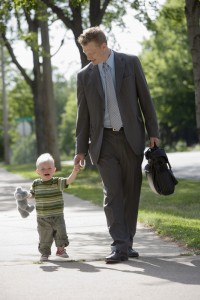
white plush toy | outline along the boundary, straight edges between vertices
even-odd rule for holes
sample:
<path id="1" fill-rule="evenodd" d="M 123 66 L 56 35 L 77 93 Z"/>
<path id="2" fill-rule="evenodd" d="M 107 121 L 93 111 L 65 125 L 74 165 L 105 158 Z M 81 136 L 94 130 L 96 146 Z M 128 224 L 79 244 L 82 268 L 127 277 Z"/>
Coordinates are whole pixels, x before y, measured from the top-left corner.
<path id="1" fill-rule="evenodd" d="M 22 189 L 21 187 L 17 187 L 14 193 L 14 196 L 16 200 L 18 210 L 23 218 L 24 218 L 28 217 L 30 213 L 34 210 L 35 206 L 33 205 L 28 204 L 27 198 L 28 199 L 30 195 L 27 191 Z"/>

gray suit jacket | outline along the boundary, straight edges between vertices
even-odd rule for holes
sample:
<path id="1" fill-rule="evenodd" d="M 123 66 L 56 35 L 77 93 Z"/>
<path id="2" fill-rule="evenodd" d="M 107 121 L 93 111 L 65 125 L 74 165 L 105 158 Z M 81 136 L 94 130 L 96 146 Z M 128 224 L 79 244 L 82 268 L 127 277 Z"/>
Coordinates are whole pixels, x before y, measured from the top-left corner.
<path id="1" fill-rule="evenodd" d="M 116 84 L 116 93 L 120 112 L 126 137 L 133 151 L 138 155 L 143 153 L 145 146 L 145 127 L 149 137 L 159 137 L 157 120 L 154 107 L 143 71 L 139 59 L 135 56 L 114 52 Z M 97 65 L 90 63 L 78 73 L 77 80 L 77 94 L 78 108 L 76 134 L 76 153 L 89 153 L 93 164 L 98 162 L 102 142 L 104 125 L 105 99 L 101 79 Z"/>

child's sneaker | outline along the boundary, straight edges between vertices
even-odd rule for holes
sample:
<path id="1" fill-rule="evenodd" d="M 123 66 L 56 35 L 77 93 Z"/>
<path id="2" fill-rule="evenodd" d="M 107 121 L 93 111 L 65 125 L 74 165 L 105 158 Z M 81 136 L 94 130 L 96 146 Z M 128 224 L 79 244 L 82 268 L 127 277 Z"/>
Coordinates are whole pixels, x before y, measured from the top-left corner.
<path id="1" fill-rule="evenodd" d="M 40 259 L 41 263 L 42 262 L 48 261 L 48 255 L 42 255 Z"/>
<path id="2" fill-rule="evenodd" d="M 57 256 L 64 258 L 68 258 L 69 257 L 67 253 L 66 252 L 65 248 L 63 247 L 57 247 L 56 257 Z"/>

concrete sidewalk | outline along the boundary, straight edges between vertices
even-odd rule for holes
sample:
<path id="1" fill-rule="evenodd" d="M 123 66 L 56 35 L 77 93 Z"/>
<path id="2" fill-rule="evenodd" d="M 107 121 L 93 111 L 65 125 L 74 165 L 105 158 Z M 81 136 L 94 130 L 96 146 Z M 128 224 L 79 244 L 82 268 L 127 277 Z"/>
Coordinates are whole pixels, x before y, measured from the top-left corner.
<path id="1" fill-rule="evenodd" d="M 40 255 L 37 250 L 38 238 L 35 210 L 27 219 L 22 219 L 16 207 L 13 195 L 16 185 L 29 189 L 31 182 L 0 168 L 0 235 L 1 239 L 0 258 L 0 272 L 1 276 L 0 285 L 0 299 L 5 300 L 22 299 L 26 300 L 45 299 L 62 300 L 66 299 L 97 300 L 120 300 L 138 299 L 145 300 L 153 299 L 196 300 L 200 298 L 200 256 L 182 256 L 186 250 L 167 240 L 161 239 L 149 229 L 139 224 L 135 240 L 134 248 L 140 252 L 140 259 L 130 259 L 126 262 L 112 265 L 105 264 L 104 259 L 110 252 L 110 237 L 107 230 L 105 216 L 102 208 L 68 194 L 64 194 L 65 204 L 65 217 L 70 244 L 67 250 L 69 259 L 62 259 L 55 256 L 56 247 L 52 246 L 52 255 L 47 263 L 39 263 Z"/>

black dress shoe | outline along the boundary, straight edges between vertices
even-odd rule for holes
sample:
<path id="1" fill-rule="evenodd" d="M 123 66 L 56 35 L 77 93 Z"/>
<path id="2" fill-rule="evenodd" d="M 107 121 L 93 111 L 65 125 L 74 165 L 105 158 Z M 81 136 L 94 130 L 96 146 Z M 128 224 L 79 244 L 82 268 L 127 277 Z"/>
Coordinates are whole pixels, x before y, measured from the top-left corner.
<path id="1" fill-rule="evenodd" d="M 115 251 L 113 251 L 110 255 L 105 258 L 105 262 L 108 263 L 118 263 L 122 261 L 126 261 L 128 260 L 128 256 L 124 253 L 121 252 L 117 250 Z"/>
<path id="2" fill-rule="evenodd" d="M 139 253 L 133 249 L 132 248 L 128 248 L 128 257 L 136 258 L 139 257 Z"/>

